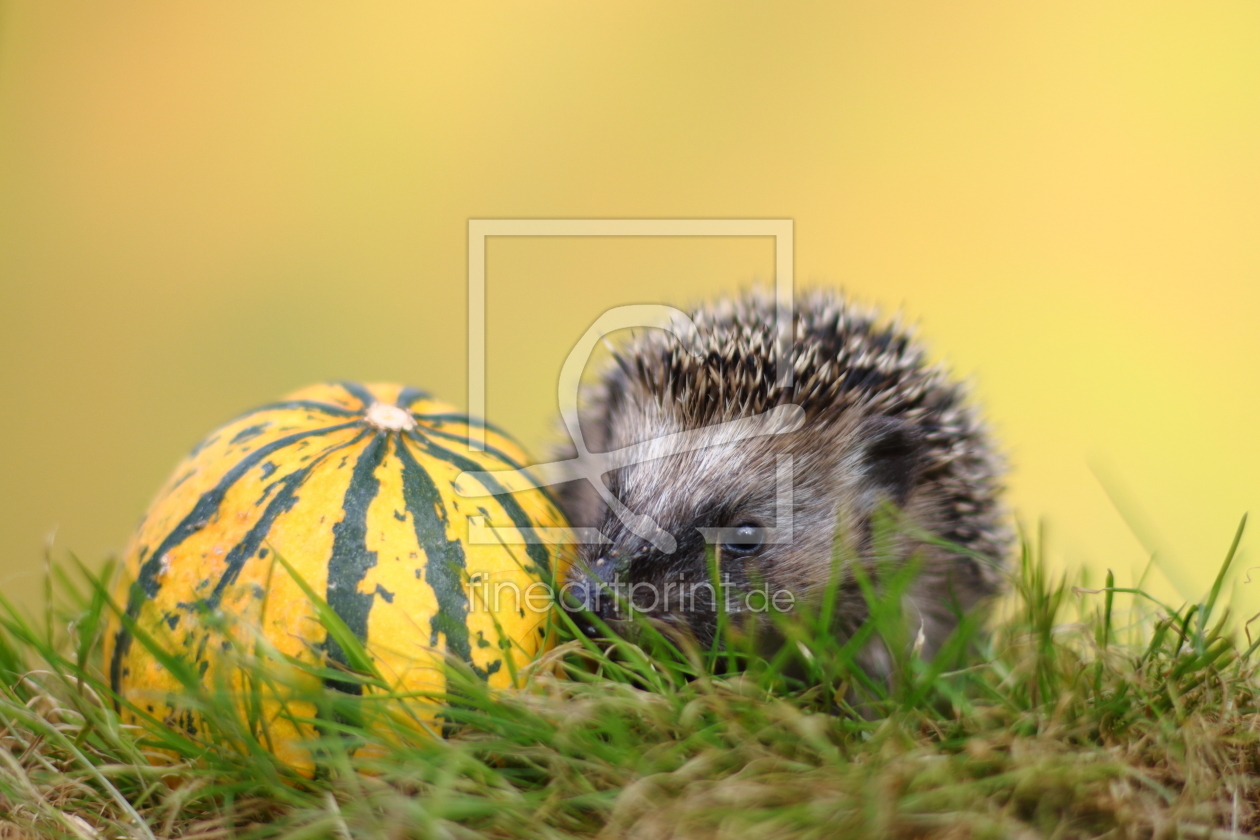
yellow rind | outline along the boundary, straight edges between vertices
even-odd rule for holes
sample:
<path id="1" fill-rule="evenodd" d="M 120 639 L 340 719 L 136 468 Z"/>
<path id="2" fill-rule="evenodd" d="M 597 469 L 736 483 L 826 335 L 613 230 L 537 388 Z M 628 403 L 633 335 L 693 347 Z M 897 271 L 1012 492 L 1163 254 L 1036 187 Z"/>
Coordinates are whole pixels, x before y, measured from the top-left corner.
<path id="1" fill-rule="evenodd" d="M 502 480 L 507 497 L 462 498 L 454 492 L 455 479 L 464 469 L 507 470 L 527 462 L 521 447 L 500 432 L 486 428 L 487 451 L 469 451 L 463 442 L 469 425 L 451 406 L 422 397 L 408 407 L 418 426 L 415 433 L 376 430 L 361 420 L 369 399 L 394 404 L 404 391 L 398 384 L 345 385 L 332 383 L 309 387 L 222 426 L 180 464 L 158 494 L 128 546 L 116 599 L 134 623 L 136 635 L 116 621 L 107 633 L 105 655 L 114 690 L 138 711 L 122 709 L 127 723 L 149 716 L 199 737 L 201 718 L 188 708 L 185 686 L 133 635 L 147 636 L 197 669 L 203 688 L 227 690 L 237 701 L 242 720 L 252 719 L 252 736 L 285 761 L 309 773 L 314 759 L 301 743 L 315 734 L 311 724 L 291 720 L 316 718 L 316 707 L 302 696 L 318 689 L 319 680 L 302 668 L 329 668 L 327 636 L 315 605 L 276 557 L 277 552 L 328 603 L 368 604 L 361 640 L 377 671 L 397 694 L 440 694 L 446 689 L 447 657 L 462 658 L 493 687 L 509 686 L 515 673 L 548 644 L 549 604 L 520 597 L 545 576 L 538 557 L 561 576 L 570 562 L 562 539 L 539 546 L 470 543 L 468 515 L 485 516 L 491 529 L 516 529 L 507 505 L 514 504 L 532 527 L 564 529 L 564 519 L 549 497 L 524 476 Z M 434 578 L 455 572 L 456 586 L 445 595 L 448 605 L 466 604 L 467 651 L 432 619 L 445 614 Z M 438 497 L 421 506 L 403 488 L 406 459 L 422 468 Z M 417 536 L 418 527 L 432 540 L 437 533 L 463 557 L 464 569 L 431 556 Z M 354 593 L 339 593 L 329 571 L 339 538 Z M 240 465 L 250 464 L 226 490 L 204 523 L 195 514 Z M 420 702 L 403 715 L 433 721 L 435 706 Z M 256 684 L 259 668 L 272 683 L 261 691 Z M 350 496 L 364 503 L 352 516 Z M 442 625 L 455 633 L 462 623 Z"/>

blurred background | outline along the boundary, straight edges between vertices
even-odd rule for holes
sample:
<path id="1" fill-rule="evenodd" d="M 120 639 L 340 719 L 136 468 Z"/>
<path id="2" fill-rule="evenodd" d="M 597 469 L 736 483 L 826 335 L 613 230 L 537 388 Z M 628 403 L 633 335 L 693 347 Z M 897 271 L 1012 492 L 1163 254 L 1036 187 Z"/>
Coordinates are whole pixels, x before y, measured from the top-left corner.
<path id="1" fill-rule="evenodd" d="M 320 379 L 398 380 L 426 387 L 455 404 L 466 403 L 466 228 L 469 217 L 737 217 L 794 219 L 797 285 L 832 285 L 915 323 L 935 354 L 971 380 L 1013 465 L 1011 503 L 1031 533 L 1043 522 L 1055 563 L 1132 581 L 1159 550 L 1150 581 L 1165 598 L 1201 598 L 1244 512 L 1260 508 L 1260 4 L 1245 2 L 1007 2 L 774 4 L 694 3 L 135 2 L 3 1 L 0 24 L 0 593 L 34 605 L 40 594 L 45 540 L 93 565 L 120 551 L 153 492 L 192 444 L 234 413 Z M 488 414 L 541 456 L 551 433 L 557 372 L 569 347 L 604 309 L 626 303 L 693 301 L 773 278 L 771 239 L 502 239 L 488 248 Z M 1243 582 L 1258 539 L 1245 538 L 1235 595 L 1244 610 L 1260 611 L 1260 580 Z"/>

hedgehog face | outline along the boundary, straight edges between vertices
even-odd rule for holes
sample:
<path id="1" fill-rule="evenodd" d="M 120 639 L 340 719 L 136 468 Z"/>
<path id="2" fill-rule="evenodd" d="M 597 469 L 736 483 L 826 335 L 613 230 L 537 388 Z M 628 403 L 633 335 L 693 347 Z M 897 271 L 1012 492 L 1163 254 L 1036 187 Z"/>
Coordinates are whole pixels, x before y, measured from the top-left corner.
<path id="1" fill-rule="evenodd" d="M 888 418 L 853 416 L 791 432 L 731 441 L 716 431 L 708 445 L 686 452 L 668 454 L 667 436 L 688 426 L 667 404 L 644 400 L 629 402 L 605 427 L 604 449 L 617 449 L 639 443 L 646 458 L 606 474 L 607 489 L 633 514 L 648 517 L 673 538 L 674 551 L 666 551 L 590 492 L 584 494 L 585 523 L 597 526 L 610 543 L 583 546 L 578 571 L 571 575 L 568 589 L 572 602 L 603 618 L 617 633 L 632 634 L 631 610 L 686 631 L 704 645 L 712 641 L 720 605 L 731 615 L 759 621 L 770 610 L 789 610 L 799 598 L 809 598 L 825 587 L 838 533 L 862 538 L 874 507 L 884 498 L 905 505 L 918 479 L 919 443 L 910 426 Z"/>

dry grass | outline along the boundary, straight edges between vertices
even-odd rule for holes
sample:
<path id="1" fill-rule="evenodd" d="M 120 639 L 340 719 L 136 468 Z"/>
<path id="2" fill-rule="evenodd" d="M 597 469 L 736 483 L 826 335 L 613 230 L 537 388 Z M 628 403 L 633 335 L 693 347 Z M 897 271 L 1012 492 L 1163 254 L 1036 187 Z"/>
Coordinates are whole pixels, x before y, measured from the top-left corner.
<path id="1" fill-rule="evenodd" d="M 474 678 L 455 672 L 450 738 L 433 740 L 401 725 L 390 731 L 345 728 L 321 741 L 321 772 L 312 780 L 241 744 L 237 703 L 194 685 L 188 695 L 207 723 L 195 737 L 154 724 L 142 730 L 122 727 L 100 678 L 98 640 L 107 604 L 99 587 L 63 585 L 62 607 L 41 621 L 8 613 L 0 646 L 0 837 L 151 838 L 305 837 L 702 838 L 1239 837 L 1260 830 L 1260 702 L 1254 652 L 1224 631 L 1233 624 L 1217 603 L 1222 577 L 1202 603 L 1168 609 L 1127 590 L 1083 591 L 1050 579 L 1027 547 L 1008 604 L 985 641 L 959 638 L 974 654 L 929 663 L 901 654 L 892 686 L 867 686 L 854 671 L 852 646 L 817 642 L 803 680 L 742 652 L 738 634 L 730 634 L 726 651 L 700 651 L 649 636 L 641 647 L 619 642 L 605 650 L 573 636 L 534 668 L 526 689 L 492 694 Z M 872 601 L 872 628 L 896 627 L 899 579 L 892 577 Z M 159 745 L 180 756 L 160 767 L 149 763 Z"/>

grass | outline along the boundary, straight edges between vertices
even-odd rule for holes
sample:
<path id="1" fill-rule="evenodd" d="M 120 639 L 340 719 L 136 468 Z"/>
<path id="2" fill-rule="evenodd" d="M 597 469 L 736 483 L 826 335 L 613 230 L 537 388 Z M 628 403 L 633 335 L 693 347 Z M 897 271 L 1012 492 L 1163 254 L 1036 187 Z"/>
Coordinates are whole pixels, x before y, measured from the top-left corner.
<path id="1" fill-rule="evenodd" d="M 302 683 L 319 712 L 318 773 L 306 777 L 273 758 L 257 738 L 257 703 L 236 704 L 224 688 L 189 677 L 188 704 L 201 714 L 196 734 L 153 720 L 141 727 L 123 725 L 101 675 L 100 640 L 111 607 L 97 576 L 53 570 L 56 594 L 35 618 L 5 605 L 0 627 L 0 837 L 133 838 L 467 838 L 693 838 L 1240 837 L 1260 829 L 1260 696 L 1255 645 L 1230 633 L 1237 625 L 1219 601 L 1234 549 L 1204 601 L 1172 609 L 1130 588 L 1087 589 L 1049 576 L 1034 547 L 1026 544 L 1011 576 L 1011 593 L 983 635 L 969 621 L 931 663 L 918 658 L 898 610 L 909 572 L 865 582 L 871 614 L 858 639 L 842 644 L 823 631 L 832 616 L 800 614 L 779 630 L 792 640 L 776 658 L 757 657 L 738 621 L 724 620 L 722 646 L 703 650 L 645 627 L 639 641 L 595 644 L 564 627 L 558 647 L 530 668 L 522 689 L 496 693 L 454 666 L 442 719 L 448 738 L 429 736 L 413 701 L 381 691 L 365 651 L 347 651 L 360 672 L 335 676 L 368 685 L 364 699 Z M 893 654 L 894 672 L 888 683 L 871 681 L 853 663 L 861 644 L 881 639 Z M 280 672 L 265 652 L 241 663 L 259 686 Z"/>

